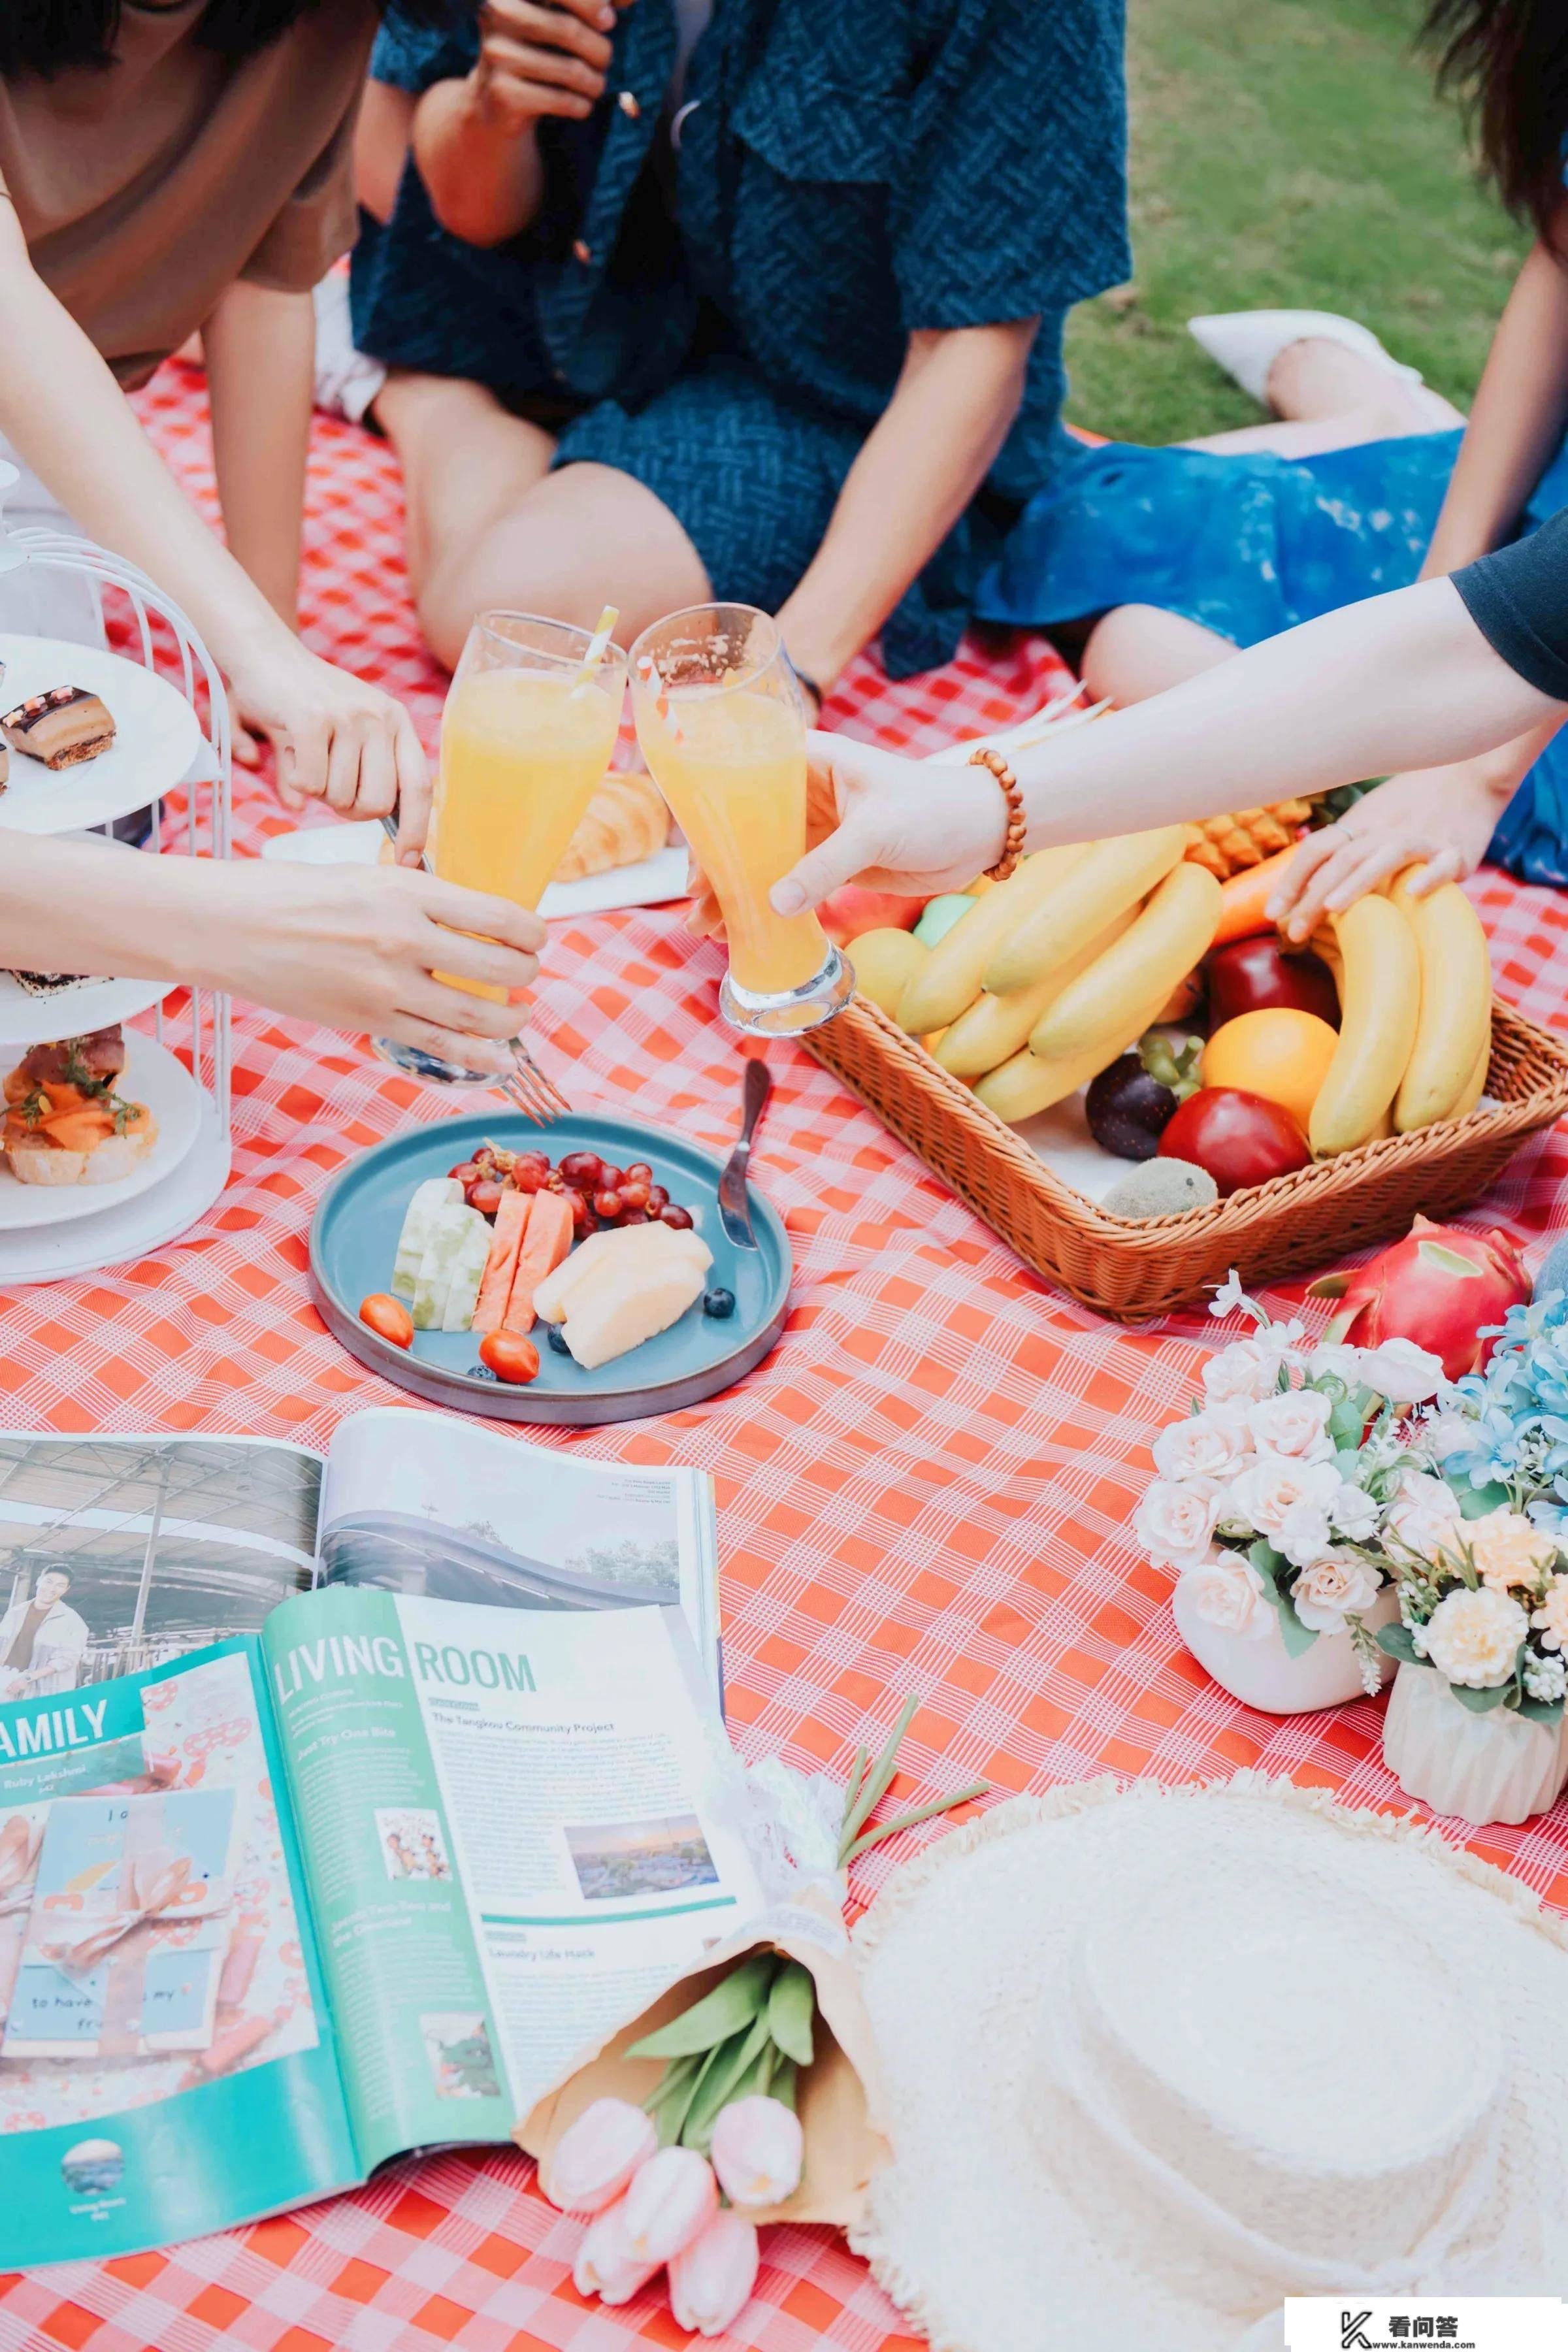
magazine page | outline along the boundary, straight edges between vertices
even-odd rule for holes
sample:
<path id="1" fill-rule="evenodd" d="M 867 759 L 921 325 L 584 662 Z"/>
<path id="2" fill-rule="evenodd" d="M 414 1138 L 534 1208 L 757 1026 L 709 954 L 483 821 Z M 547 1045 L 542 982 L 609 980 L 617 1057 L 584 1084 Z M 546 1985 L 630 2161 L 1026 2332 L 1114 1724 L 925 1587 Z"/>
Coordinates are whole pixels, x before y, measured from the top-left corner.
<path id="1" fill-rule="evenodd" d="M 662 1603 L 681 1608 L 716 1696 L 721 1690 L 716 1536 L 711 1479 L 689 1468 L 630 1468 L 587 1461 L 450 1417 L 410 1408 L 386 1408 L 358 1414 L 341 1423 L 331 1444 L 321 1511 L 321 1580 L 380 1587 L 415 1596 L 539 1611 L 585 1611 Z"/>
<path id="2" fill-rule="evenodd" d="M 710 1740 L 695 1655 L 679 1612 L 654 1607 L 531 1613 L 341 1586 L 283 1605 L 263 1638 L 355 2135 L 367 2166 L 415 2145 L 503 2138 L 574 2053 L 757 1909 L 761 1899 L 742 1843 L 704 1809 Z"/>
<path id="3" fill-rule="evenodd" d="M 359 2179 L 258 1646 L 241 1639 L 116 1680 L 0 1706 L 0 2268 L 117 2255 L 196 2236 L 315 2197 Z"/>
<path id="4" fill-rule="evenodd" d="M 60 1695 L 167 1663 L 232 1636 L 256 1633 L 278 1601 L 310 1587 L 323 1465 L 315 1454 L 268 1440 L 0 1433 L 0 1701 Z"/>

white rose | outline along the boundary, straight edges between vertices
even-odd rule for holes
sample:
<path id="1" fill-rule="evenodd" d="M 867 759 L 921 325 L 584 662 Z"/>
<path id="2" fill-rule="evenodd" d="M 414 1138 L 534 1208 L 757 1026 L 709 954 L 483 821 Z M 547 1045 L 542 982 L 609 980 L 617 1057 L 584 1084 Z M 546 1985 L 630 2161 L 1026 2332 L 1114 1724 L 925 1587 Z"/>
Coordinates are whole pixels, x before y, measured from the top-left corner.
<path id="1" fill-rule="evenodd" d="M 1385 1515 L 1384 1528 L 1404 1549 L 1436 1565 L 1441 1552 L 1456 1558 L 1464 1525 L 1457 1496 L 1440 1478 L 1407 1470 Z"/>
<path id="2" fill-rule="evenodd" d="M 1362 1350 L 1349 1344 L 1323 1341 L 1315 1345 L 1309 1354 L 1307 1367 L 1309 1377 L 1332 1376 L 1341 1380 L 1348 1390 L 1365 1384 L 1361 1369 Z"/>
<path id="3" fill-rule="evenodd" d="M 1359 1349 L 1362 1381 L 1390 1402 L 1408 1406 L 1429 1401 L 1447 1382 L 1441 1359 L 1405 1339 L 1394 1338 L 1383 1341 L 1377 1348 Z"/>
<path id="4" fill-rule="evenodd" d="M 1369 1608 L 1381 1587 L 1378 1574 L 1371 1566 L 1350 1554 L 1329 1553 L 1304 1569 L 1291 1590 L 1296 1612 L 1303 1624 L 1318 1632 L 1341 1633 L 1348 1614 L 1360 1614 Z"/>
<path id="5" fill-rule="evenodd" d="M 1433 1415 L 1422 1424 L 1416 1434 L 1416 1448 L 1436 1463 L 1442 1463 L 1454 1454 L 1469 1451 L 1477 1443 L 1479 1424 L 1467 1414 L 1453 1411 L 1443 1411 Z"/>
<path id="6" fill-rule="evenodd" d="M 1268 1454 L 1260 1454 L 1232 1481 L 1224 1501 L 1223 1515 L 1227 1524 L 1237 1519 L 1278 1543 L 1291 1513 L 1303 1504 L 1315 1508 L 1320 1515 L 1325 1515 L 1342 1483 L 1338 1468 L 1332 1462 L 1305 1462 L 1288 1456 Z M 1321 1548 L 1327 1548 L 1326 1522 Z"/>
<path id="7" fill-rule="evenodd" d="M 1223 1489 L 1214 1480 L 1190 1479 L 1180 1482 L 1155 1480 L 1144 1492 L 1133 1518 L 1133 1531 L 1154 1560 L 1179 1570 L 1190 1569 L 1205 1557 L 1216 1523 Z"/>
<path id="8" fill-rule="evenodd" d="M 1370 1542 L 1377 1531 L 1381 1517 L 1380 1507 L 1373 1496 L 1352 1481 L 1343 1480 L 1329 1507 L 1329 1517 L 1335 1531 L 1355 1542 Z"/>
<path id="9" fill-rule="evenodd" d="M 1303 1568 L 1327 1554 L 1331 1543 L 1331 1526 L 1328 1511 L 1315 1501 L 1301 1500 L 1291 1507 L 1273 1540 L 1277 1549 L 1295 1566 Z"/>
<path id="10" fill-rule="evenodd" d="M 1152 1450 L 1156 1468 L 1163 1479 L 1181 1481 L 1195 1477 L 1227 1478 L 1241 1468 L 1253 1451 L 1245 1407 L 1239 1402 L 1215 1406 L 1169 1425 L 1157 1435 Z"/>
<path id="11" fill-rule="evenodd" d="M 1236 1342 L 1209 1359 L 1203 1368 L 1202 1380 L 1205 1395 L 1212 1404 L 1237 1401 L 1247 1402 L 1266 1397 L 1276 1391 L 1278 1383 L 1277 1358 L 1264 1349 L 1255 1339 Z"/>
<path id="12" fill-rule="evenodd" d="M 1192 1599 L 1199 1615 L 1210 1623 L 1247 1639 L 1266 1638 L 1274 1622 L 1274 1610 L 1261 1577 L 1243 1554 L 1221 1549 L 1183 1573 L 1182 1584 Z"/>
<path id="13" fill-rule="evenodd" d="M 1421 1646 L 1433 1666 L 1449 1682 L 1475 1688 L 1495 1688 L 1510 1680 L 1519 1649 L 1530 1627 L 1525 1611 L 1510 1596 L 1484 1587 L 1478 1590 L 1458 1589 L 1446 1595 L 1421 1633 Z"/>
<path id="14" fill-rule="evenodd" d="M 1317 1390 L 1303 1388 L 1277 1393 L 1248 1405 L 1245 1419 L 1258 1451 L 1308 1461 L 1331 1458 L 1336 1449 L 1327 1429 L 1331 1412 L 1331 1398 Z"/>

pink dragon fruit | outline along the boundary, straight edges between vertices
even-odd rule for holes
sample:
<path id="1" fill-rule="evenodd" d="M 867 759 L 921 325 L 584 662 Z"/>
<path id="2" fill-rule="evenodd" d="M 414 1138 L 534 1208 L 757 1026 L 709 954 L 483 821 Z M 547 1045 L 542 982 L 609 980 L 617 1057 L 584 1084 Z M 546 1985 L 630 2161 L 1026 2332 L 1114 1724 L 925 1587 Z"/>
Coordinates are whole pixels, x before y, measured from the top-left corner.
<path id="1" fill-rule="evenodd" d="M 1324 1335 L 1331 1340 L 1374 1348 L 1389 1339 L 1403 1338 L 1439 1357 L 1450 1381 L 1482 1367 L 1495 1342 L 1479 1334 L 1500 1324 L 1508 1307 L 1530 1300 L 1531 1284 L 1517 1247 L 1500 1230 L 1480 1232 L 1438 1224 L 1418 1213 L 1408 1236 L 1352 1273 L 1328 1276 L 1311 1286 L 1309 1296 L 1343 1300 Z"/>

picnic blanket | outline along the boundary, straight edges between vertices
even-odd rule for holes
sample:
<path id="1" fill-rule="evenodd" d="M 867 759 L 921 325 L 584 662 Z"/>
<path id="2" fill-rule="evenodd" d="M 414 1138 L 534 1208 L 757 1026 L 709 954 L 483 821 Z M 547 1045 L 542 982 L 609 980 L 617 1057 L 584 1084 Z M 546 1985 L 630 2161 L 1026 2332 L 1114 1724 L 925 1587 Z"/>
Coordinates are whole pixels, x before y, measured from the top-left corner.
<path id="1" fill-rule="evenodd" d="M 780 1045 L 752 1172 L 787 1221 L 796 1262 L 791 1322 L 774 1355 L 736 1390 L 687 1413 L 587 1433 L 528 1433 L 599 1459 L 700 1464 L 717 1479 L 730 1727 L 742 1752 L 845 1773 L 858 1744 L 878 1745 L 906 1693 L 921 1698 L 895 1793 L 911 1802 L 982 1777 L 1004 1796 L 1113 1771 L 1178 1780 L 1257 1765 L 1367 1806 L 1404 1802 L 1381 1761 L 1378 1703 L 1281 1721 L 1247 1711 L 1214 1685 L 1175 1639 L 1168 1574 L 1143 1559 L 1128 1533 L 1155 1429 L 1183 1408 L 1216 1327 L 1197 1311 L 1146 1331 L 1114 1328 L 1047 1287 L 802 1052 Z M 111 1275 L 0 1295 L 2 1418 L 15 1427 L 244 1432 L 323 1444 L 344 1411 L 403 1400 L 336 1349 L 306 1300 L 305 1234 L 318 1192 L 350 1155 L 446 1107 L 339 1036 L 248 1010 L 237 1019 L 235 1173 L 219 1204 L 184 1242 Z M 517 2345 L 589 2352 L 682 2341 L 657 2285 L 618 2312 L 580 2299 L 569 2273 L 580 2228 L 544 2203 L 521 2156 L 458 2153 L 398 2165 L 357 2195 L 166 2252 L 0 2280 L 0 2352 L 205 2352 L 222 2344 L 265 2352 L 497 2352 Z M 688 939 L 669 908 L 554 926 L 531 1034 L 540 1058 L 580 1108 L 622 1110 L 722 1146 L 737 1119 L 741 1056 L 715 1014 L 721 951 Z M 318 421 L 307 534 L 306 631 L 312 644 L 402 694 L 431 742 L 444 682 L 421 650 L 402 579 L 400 501 L 390 453 L 363 432 Z M 724 2342 L 774 2352 L 877 2352 L 914 2341 L 859 2263 L 825 2231 L 770 2230 L 756 2296 Z M 832 699 L 829 721 L 912 752 L 1022 714 L 1062 675 L 1044 641 L 1025 637 L 896 688 L 862 658 Z M 1471 887 L 1491 934 L 1499 990 L 1536 1020 L 1560 1024 L 1568 975 L 1568 899 L 1486 873 Z M 1568 1144 L 1559 1133 L 1525 1150 L 1484 1213 L 1535 1245 L 1558 1223 Z M 200 378 L 168 367 L 142 400 L 162 448 L 202 501 L 212 494 Z M 1469 1843 L 1551 1900 L 1568 1904 L 1568 1815 L 1475 1835 Z M 893 1841 L 854 1869 L 859 1905 L 938 1823 Z M 288 822 L 254 781 L 239 781 L 241 846 Z"/>

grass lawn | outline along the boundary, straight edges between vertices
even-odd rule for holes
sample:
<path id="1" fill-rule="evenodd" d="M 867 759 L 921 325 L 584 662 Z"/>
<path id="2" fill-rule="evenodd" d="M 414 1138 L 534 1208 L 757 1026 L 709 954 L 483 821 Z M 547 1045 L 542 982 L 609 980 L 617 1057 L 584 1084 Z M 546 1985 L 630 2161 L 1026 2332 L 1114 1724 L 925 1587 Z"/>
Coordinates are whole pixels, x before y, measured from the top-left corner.
<path id="1" fill-rule="evenodd" d="M 1184 320 L 1200 311 L 1286 305 L 1336 310 L 1364 320 L 1447 396 L 1467 406 L 1526 238 L 1476 182 L 1457 110 L 1434 100 L 1428 62 L 1413 52 L 1418 0 L 1130 0 L 1134 280 L 1076 312 L 1068 334 L 1072 418 L 1110 436 L 1155 444 L 1259 421 L 1259 410 L 1191 343 Z"/>

